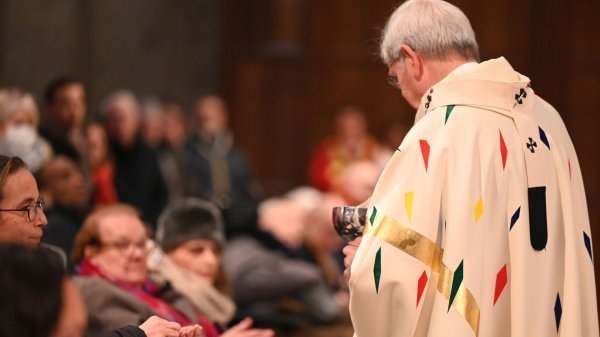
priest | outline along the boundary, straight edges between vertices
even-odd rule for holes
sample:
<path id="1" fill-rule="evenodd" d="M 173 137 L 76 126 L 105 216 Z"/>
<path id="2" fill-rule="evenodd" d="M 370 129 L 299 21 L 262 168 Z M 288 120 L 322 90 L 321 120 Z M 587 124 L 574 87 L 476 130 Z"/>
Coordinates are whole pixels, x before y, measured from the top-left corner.
<path id="1" fill-rule="evenodd" d="M 414 125 L 385 168 L 369 202 L 368 222 L 363 237 L 344 248 L 351 293 L 350 310 L 356 337 L 451 336 L 599 336 L 590 226 L 582 177 L 573 144 L 558 112 L 535 94 L 529 79 L 514 70 L 504 57 L 479 63 L 477 41 L 468 19 L 460 9 L 442 0 L 408 0 L 393 12 L 383 31 L 380 53 L 389 71 L 390 82 L 399 88 L 403 96 L 417 111 Z"/>

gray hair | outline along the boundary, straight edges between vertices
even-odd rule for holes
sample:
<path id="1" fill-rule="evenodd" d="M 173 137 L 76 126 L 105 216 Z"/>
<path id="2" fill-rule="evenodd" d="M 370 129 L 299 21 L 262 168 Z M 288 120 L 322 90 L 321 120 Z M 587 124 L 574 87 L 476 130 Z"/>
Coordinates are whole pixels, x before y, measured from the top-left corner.
<path id="1" fill-rule="evenodd" d="M 25 109 L 31 113 L 35 127 L 39 122 L 39 114 L 37 106 L 33 97 L 30 93 L 19 90 L 20 89 L 9 88 L 9 89 L 0 89 L 0 122 L 4 122 L 13 116 L 19 108 Z"/>
<path id="2" fill-rule="evenodd" d="M 124 105 L 126 110 L 131 113 L 132 111 L 137 118 L 141 118 L 141 107 L 139 102 L 136 96 L 131 91 L 125 90 L 120 90 L 111 94 L 105 98 L 102 102 L 100 106 L 100 112 L 103 117 L 106 118 L 109 111 L 114 105 L 120 104 Z"/>
<path id="3" fill-rule="evenodd" d="M 459 8 L 447 2 L 440 0 L 407 0 L 394 11 L 382 32 L 380 48 L 380 56 L 384 63 L 388 66 L 400 57 L 400 45 L 406 44 L 420 54 L 434 59 L 440 60 L 452 55 L 459 55 L 467 59 L 473 58 L 479 60 L 479 52 L 474 32 L 467 17 Z"/>

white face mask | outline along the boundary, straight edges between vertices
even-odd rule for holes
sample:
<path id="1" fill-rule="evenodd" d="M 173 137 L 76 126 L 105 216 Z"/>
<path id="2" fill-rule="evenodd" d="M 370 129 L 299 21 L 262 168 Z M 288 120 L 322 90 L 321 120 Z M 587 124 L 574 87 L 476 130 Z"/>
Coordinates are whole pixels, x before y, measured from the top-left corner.
<path id="1" fill-rule="evenodd" d="M 14 156 L 18 156 L 22 158 L 28 166 L 30 170 L 35 171 L 40 168 L 43 163 L 51 157 L 51 149 L 46 141 L 38 135 L 37 131 L 33 126 L 26 124 L 13 124 L 8 127 L 5 138 L 3 141 L 3 148 L 9 153 L 4 153 L 5 155 Z"/>
<path id="2" fill-rule="evenodd" d="M 17 150 L 22 150 L 27 151 L 31 149 L 39 137 L 35 128 L 30 125 L 26 124 L 11 124 L 7 130 L 5 142 L 9 144 L 12 149 Z M 20 153 L 26 153 L 25 151 Z"/>

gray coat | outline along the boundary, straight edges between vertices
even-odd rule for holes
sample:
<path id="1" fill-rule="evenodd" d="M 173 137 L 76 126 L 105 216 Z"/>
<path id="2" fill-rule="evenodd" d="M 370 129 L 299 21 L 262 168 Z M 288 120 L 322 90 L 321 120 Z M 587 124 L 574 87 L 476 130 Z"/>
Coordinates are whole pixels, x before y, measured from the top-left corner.
<path id="1" fill-rule="evenodd" d="M 86 336 L 91 337 L 101 337 L 118 328 L 128 325 L 139 325 L 155 314 L 150 306 L 145 303 L 134 295 L 105 280 L 95 277 L 74 277 L 74 281 L 76 285 L 82 293 L 88 312 L 88 328 Z M 197 323 L 197 315 L 195 309 L 191 303 L 184 297 L 172 290 L 166 290 L 161 299 L 170 304 L 184 314 L 194 322 Z"/>

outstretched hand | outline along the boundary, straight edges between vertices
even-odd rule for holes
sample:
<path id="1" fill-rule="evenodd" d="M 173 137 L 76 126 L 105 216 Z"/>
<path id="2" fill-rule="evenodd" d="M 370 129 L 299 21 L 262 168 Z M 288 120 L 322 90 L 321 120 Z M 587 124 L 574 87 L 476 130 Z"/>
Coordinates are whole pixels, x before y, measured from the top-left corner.
<path id="1" fill-rule="evenodd" d="M 182 327 L 179 333 L 179 337 L 202 337 L 203 335 L 203 330 L 201 326 L 197 324 L 191 326 Z"/>
<path id="2" fill-rule="evenodd" d="M 198 324 L 191 326 L 183 327 L 178 323 L 166 320 L 157 316 L 152 316 L 138 327 L 143 330 L 147 337 L 202 337 L 202 327 Z"/>
<path id="3" fill-rule="evenodd" d="M 182 326 L 178 323 L 168 321 L 157 316 L 152 316 L 138 327 L 145 332 L 147 337 L 179 337 L 179 332 Z"/>
<path id="4" fill-rule="evenodd" d="M 274 337 L 275 335 L 273 331 L 269 329 L 256 329 L 252 328 L 253 322 L 251 318 L 246 318 L 239 323 L 226 331 L 220 337 Z"/>

